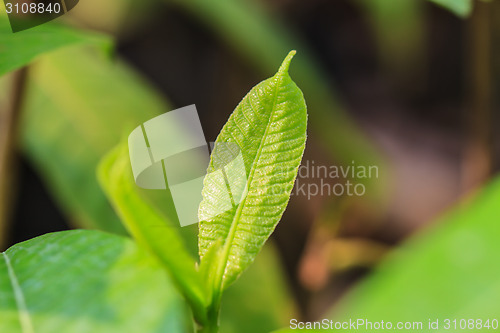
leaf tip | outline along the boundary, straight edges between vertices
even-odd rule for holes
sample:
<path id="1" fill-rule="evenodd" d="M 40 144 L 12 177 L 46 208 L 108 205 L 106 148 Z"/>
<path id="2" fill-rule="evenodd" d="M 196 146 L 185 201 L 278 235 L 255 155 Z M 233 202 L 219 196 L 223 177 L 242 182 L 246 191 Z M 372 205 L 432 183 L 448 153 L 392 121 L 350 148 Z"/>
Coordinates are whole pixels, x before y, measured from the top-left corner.
<path id="1" fill-rule="evenodd" d="M 289 52 L 287 56 L 284 60 L 279 69 L 278 74 L 283 74 L 288 72 L 290 64 L 292 60 L 296 53 L 296 50 L 293 50 Z"/>

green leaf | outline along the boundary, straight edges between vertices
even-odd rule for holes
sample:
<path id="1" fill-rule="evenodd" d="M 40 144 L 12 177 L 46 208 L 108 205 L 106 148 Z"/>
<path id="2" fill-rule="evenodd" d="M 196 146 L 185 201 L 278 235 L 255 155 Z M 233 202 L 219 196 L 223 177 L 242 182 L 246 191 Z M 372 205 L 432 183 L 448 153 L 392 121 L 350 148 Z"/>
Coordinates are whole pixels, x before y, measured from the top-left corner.
<path id="1" fill-rule="evenodd" d="M 417 331 L 428 332 L 442 331 L 444 319 L 480 319 L 484 320 L 497 318 L 500 311 L 500 262 L 497 257 L 500 252 L 500 234 L 498 225 L 500 189 L 500 179 L 496 179 L 470 202 L 460 207 L 437 223 L 436 226 L 411 240 L 397 250 L 369 277 L 342 302 L 335 306 L 336 312 L 328 317 L 337 320 L 343 320 L 351 318 L 362 318 L 373 321 L 422 321 L 425 329 Z M 434 320 L 439 319 L 441 330 L 429 330 L 427 324 L 429 319 Z M 292 332 L 295 330 L 285 330 L 282 332 Z M 350 330 L 337 330 L 342 333 Z"/>
<path id="2" fill-rule="evenodd" d="M 80 230 L 49 234 L 15 245 L 0 255 L 0 332 L 17 333 L 43 333 L 66 332 L 76 333 L 143 332 L 170 332 L 175 333 L 188 332 L 186 325 L 188 317 L 187 307 L 175 288 L 154 259 L 141 250 L 131 241 L 125 238 L 95 231 L 84 231 Z"/>
<path id="3" fill-rule="evenodd" d="M 209 263 L 215 275 L 213 288 L 216 292 L 215 297 L 219 297 L 222 290 L 231 284 L 251 263 L 278 223 L 287 205 L 305 147 L 307 114 L 305 102 L 302 93 L 288 74 L 288 67 L 295 52 L 290 52 L 276 75 L 253 88 L 236 108 L 217 138 L 215 149 L 212 154 L 207 176 L 204 181 L 203 200 L 200 205 L 199 247 L 203 265 L 207 251 L 215 244 L 221 244 L 215 261 Z M 218 144 L 237 144 L 243 157 L 246 174 L 246 195 L 241 196 L 241 202 L 222 214 L 219 210 L 222 199 L 220 189 L 225 187 L 224 181 L 220 182 L 209 174 L 218 170 L 220 166 L 227 164 L 227 153 L 224 149 L 218 150 Z M 228 179 L 237 178 L 241 181 L 241 175 L 231 174 L 232 170 L 226 170 Z M 204 216 L 212 217 L 204 220 Z"/>
<path id="4" fill-rule="evenodd" d="M 243 60 L 261 73 L 268 73 L 275 70 L 275 66 L 289 49 L 297 49 L 301 55 L 294 63 L 293 74 L 295 80 L 308 98 L 308 105 L 311 127 L 322 141 L 326 150 L 331 153 L 331 157 L 341 164 L 351 164 L 353 160 L 360 165 L 376 165 L 383 169 L 384 159 L 345 111 L 341 101 L 338 97 L 337 92 L 330 79 L 324 74 L 325 70 L 321 65 L 321 61 L 314 57 L 304 41 L 299 38 L 292 27 L 286 25 L 277 15 L 273 15 L 268 8 L 264 8 L 260 1 L 246 0 L 163 0 L 170 4 L 174 4 L 194 16 L 208 27 L 240 55 Z M 381 178 L 367 182 L 367 187 L 371 189 L 367 191 L 367 197 L 378 202 L 383 202 L 387 191 L 387 187 Z"/>
<path id="5" fill-rule="evenodd" d="M 52 23 L 48 23 L 23 31 L 16 33 L 12 32 L 6 15 L 3 9 L 3 1 L 0 10 L 3 14 L 0 15 L 0 76 L 9 72 L 27 65 L 41 55 L 65 46 L 76 44 L 94 44 L 108 51 L 110 50 L 112 44 L 110 39 L 104 35 L 90 32 L 80 31 Z"/>
<path id="6" fill-rule="evenodd" d="M 447 9 L 458 16 L 464 18 L 469 16 L 472 11 L 472 8 L 473 4 L 472 0 L 428 0 L 435 3 L 440 6 Z"/>
<path id="7" fill-rule="evenodd" d="M 114 147 L 139 124 L 170 109 L 168 104 L 139 76 L 121 61 L 111 62 L 90 49 L 83 47 L 69 47 L 42 57 L 30 70 L 30 82 L 24 110 L 21 132 L 22 147 L 24 152 L 38 169 L 51 192 L 61 204 L 69 219 L 78 227 L 97 228 L 116 233 L 125 233 L 123 226 L 109 205 L 97 181 L 95 171 L 101 158 Z"/>
<path id="8" fill-rule="evenodd" d="M 208 297 L 205 292 L 206 288 L 201 279 L 201 275 L 195 270 L 195 260 L 189 254 L 175 226 L 167 218 L 157 211 L 154 207 L 139 196 L 138 189 L 133 179 L 127 145 L 123 143 L 105 157 L 99 167 L 98 173 L 100 182 L 115 209 L 128 230 L 140 244 L 156 256 L 168 271 L 177 285 L 191 305 L 196 318 L 201 324 L 207 320 L 205 312 L 208 305 Z"/>

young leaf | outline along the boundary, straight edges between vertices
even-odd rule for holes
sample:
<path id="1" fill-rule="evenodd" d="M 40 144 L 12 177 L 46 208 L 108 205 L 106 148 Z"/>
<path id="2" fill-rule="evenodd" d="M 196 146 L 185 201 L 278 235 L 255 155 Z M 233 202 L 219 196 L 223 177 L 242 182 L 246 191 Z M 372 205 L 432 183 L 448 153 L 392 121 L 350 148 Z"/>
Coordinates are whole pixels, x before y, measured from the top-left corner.
<path id="1" fill-rule="evenodd" d="M 149 332 L 166 332 L 179 333 L 188 332 L 185 325 L 188 315 L 187 306 L 159 264 L 149 255 L 140 249 L 131 241 L 126 238 L 96 231 L 87 231 L 79 230 L 49 234 L 15 245 L 0 255 L 0 333 L 49 333 L 60 332 L 83 333 L 91 332 L 97 333 L 121 332 L 126 333 Z"/>
<path id="2" fill-rule="evenodd" d="M 291 51 L 275 76 L 262 82 L 252 89 L 237 107 L 222 130 L 216 141 L 216 148 L 212 154 L 207 176 L 204 181 L 203 200 L 200 205 L 199 248 L 202 265 L 208 265 L 215 272 L 214 287 L 216 297 L 249 266 L 278 223 L 287 205 L 305 147 L 307 115 L 305 102 L 301 91 L 288 75 L 288 68 L 295 52 Z M 230 144 L 237 145 L 243 158 L 246 175 L 246 190 L 239 200 L 232 200 L 233 207 L 220 215 L 221 189 L 225 189 L 224 179 L 209 176 L 229 161 L 227 151 L 217 149 L 218 144 Z M 214 244 L 220 244 L 217 256 L 211 256 L 208 264 L 206 254 Z M 225 179 L 236 178 L 241 181 L 241 175 L 233 175 L 230 169 Z"/>
<path id="3" fill-rule="evenodd" d="M 42 54 L 46 53 L 65 46 L 77 44 L 92 44 L 101 47 L 108 52 L 111 47 L 111 39 L 104 35 L 88 32 L 83 32 L 73 29 L 52 23 L 48 23 L 17 33 L 12 33 L 7 16 L 2 12 L 3 2 L 0 8 L 1 15 L 0 16 L 0 76 L 26 65 Z"/>
<path id="4" fill-rule="evenodd" d="M 198 322 L 203 323 L 206 319 L 205 311 L 208 304 L 208 297 L 201 279 L 201 275 L 195 270 L 195 260 L 190 256 L 174 226 L 164 217 L 138 195 L 136 185 L 133 179 L 128 152 L 126 145 L 120 145 L 103 159 L 98 170 L 99 180 L 112 204 L 128 230 L 140 244 L 154 254 L 166 268 L 192 307 L 194 315 Z"/>

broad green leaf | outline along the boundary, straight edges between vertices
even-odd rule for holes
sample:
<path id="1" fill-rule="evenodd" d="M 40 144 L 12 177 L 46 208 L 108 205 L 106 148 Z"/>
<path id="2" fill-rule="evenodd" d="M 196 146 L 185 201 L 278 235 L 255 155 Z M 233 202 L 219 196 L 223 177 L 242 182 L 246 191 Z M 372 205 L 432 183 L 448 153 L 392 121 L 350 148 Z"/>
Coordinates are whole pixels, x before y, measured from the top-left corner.
<path id="1" fill-rule="evenodd" d="M 470 15 L 473 5 L 473 0 L 428 0 L 447 9 L 458 16 L 464 18 Z"/>
<path id="2" fill-rule="evenodd" d="M 169 332 L 176 333 L 189 332 L 186 326 L 188 315 L 187 306 L 156 260 L 140 249 L 131 241 L 122 237 L 100 232 L 79 230 L 49 234 L 15 245 L 0 255 L 0 332 L 11 333 L 52 333 L 56 332 L 87 333 L 131 332 L 158 333 Z"/>
<path id="3" fill-rule="evenodd" d="M 301 56 L 294 62 L 293 75 L 295 80 L 308 98 L 308 106 L 311 127 L 322 141 L 325 148 L 339 164 L 349 164 L 353 161 L 361 165 L 378 165 L 382 169 L 384 160 L 346 112 L 330 79 L 324 74 L 325 70 L 318 59 L 314 57 L 308 48 L 306 43 L 293 33 L 293 27 L 288 26 L 276 15 L 272 15 L 259 1 L 247 0 L 163 0 L 183 9 L 197 18 L 208 27 L 239 54 L 245 62 L 251 65 L 262 74 L 269 73 L 275 70 L 275 66 L 290 49 L 295 49 L 299 51 Z M 382 179 L 377 179 L 366 183 L 371 190 L 367 191 L 367 197 L 381 203 L 388 188 Z"/>
<path id="4" fill-rule="evenodd" d="M 195 268 L 195 260 L 190 256 L 183 243 L 181 237 L 173 223 L 160 213 L 151 205 L 139 196 L 132 174 L 127 144 L 119 146 L 106 156 L 100 165 L 98 173 L 100 182 L 112 204 L 129 232 L 143 246 L 156 256 L 166 268 L 191 305 L 197 320 L 201 323 L 205 321 L 205 309 L 208 305 L 208 298 L 205 294 L 206 289 L 200 276 Z"/>
<path id="5" fill-rule="evenodd" d="M 1 2 L 0 7 L 0 76 L 5 74 L 28 64 L 41 55 L 65 46 L 77 44 L 93 44 L 108 50 L 111 48 L 111 40 L 106 36 L 99 34 L 90 32 L 80 31 L 52 23 L 48 23 L 17 33 L 13 33 L 10 28 L 8 19 L 5 13 L 3 2 Z"/>
<path id="6" fill-rule="evenodd" d="M 498 258 L 500 251 L 500 231 L 498 223 L 500 214 L 500 179 L 496 179 L 470 202 L 460 207 L 443 219 L 434 227 L 411 240 L 393 253 L 377 271 L 352 292 L 344 301 L 336 305 L 336 311 L 329 316 L 335 320 L 343 320 L 351 318 L 362 318 L 372 321 L 419 321 L 424 323 L 422 332 L 437 332 L 428 328 L 428 320 L 439 320 L 442 332 L 444 319 L 480 319 L 484 322 L 488 319 L 498 318 L 500 311 L 500 262 Z M 282 332 L 292 332 L 295 330 L 285 330 Z M 337 330 L 345 333 L 349 330 Z M 449 330 L 456 333 L 460 330 Z"/>
<path id="7" fill-rule="evenodd" d="M 216 140 L 216 147 L 212 154 L 207 176 L 204 182 L 203 199 L 200 205 L 199 247 L 202 264 L 207 251 L 215 244 L 220 244 L 215 261 L 209 263 L 215 274 L 213 289 L 217 295 L 234 281 L 251 263 L 278 223 L 287 205 L 305 147 L 307 114 L 305 102 L 301 91 L 288 75 L 288 68 L 295 52 L 291 52 L 285 60 L 276 75 L 253 88 L 236 108 Z M 218 170 L 220 166 L 227 164 L 227 151 L 218 150 L 218 144 L 236 144 L 241 152 L 244 163 L 243 177 L 247 179 L 246 190 L 239 203 L 236 199 L 231 209 L 220 215 L 219 207 L 224 200 L 222 193 L 226 185 L 210 175 Z M 241 180 L 241 175 L 233 175 L 231 169 L 225 169 L 227 178 Z M 232 188 L 233 198 L 235 194 Z"/>
<path id="8" fill-rule="evenodd" d="M 22 147 L 24 152 L 34 164 L 48 184 L 48 188 L 60 203 L 72 222 L 82 228 L 96 228 L 117 233 L 125 233 L 121 223 L 109 205 L 96 179 L 95 170 L 101 158 L 120 142 L 120 140 L 139 124 L 157 115 L 169 110 L 168 104 L 147 84 L 123 62 L 119 61 L 112 63 L 92 50 L 82 47 L 70 47 L 42 57 L 30 70 L 30 80 L 21 131 Z"/>
<path id="9" fill-rule="evenodd" d="M 241 278 L 232 285 L 224 294 L 224 300 L 222 304 L 220 323 L 220 333 L 245 333 L 268 332 L 287 325 L 289 319 L 297 316 L 293 298 L 287 287 L 285 274 L 282 269 L 278 254 L 272 242 L 267 242 L 263 248 L 261 253 Z"/>

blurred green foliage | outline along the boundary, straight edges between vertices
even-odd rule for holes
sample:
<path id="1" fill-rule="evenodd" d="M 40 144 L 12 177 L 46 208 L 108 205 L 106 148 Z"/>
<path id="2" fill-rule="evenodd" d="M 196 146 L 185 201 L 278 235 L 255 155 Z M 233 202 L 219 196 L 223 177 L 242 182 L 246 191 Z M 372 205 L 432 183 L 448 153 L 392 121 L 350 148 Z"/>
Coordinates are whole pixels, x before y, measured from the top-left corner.
<path id="1" fill-rule="evenodd" d="M 307 101 L 311 128 L 320 139 L 324 149 L 340 164 L 349 164 L 353 161 L 361 165 L 385 165 L 384 159 L 360 130 L 353 120 L 347 115 L 334 87 L 326 76 L 320 63 L 311 53 L 308 47 L 294 32 L 292 27 L 288 26 L 276 15 L 272 15 L 268 9 L 258 2 L 254 1 L 230 0 L 215 0 L 211 1 L 197 0 L 163 0 L 169 3 L 183 9 L 211 28 L 213 32 L 239 53 L 246 62 L 252 65 L 264 75 L 274 72 L 276 66 L 291 49 L 295 49 L 299 54 L 290 73 L 294 80 L 301 88 Z M 384 202 L 386 189 L 384 179 L 379 179 L 366 185 L 372 189 L 368 191 L 370 199 L 380 202 Z"/>
<path id="2" fill-rule="evenodd" d="M 0 6 L 0 45 L 0 76 L 26 65 L 42 54 L 55 50 L 61 47 L 76 44 L 93 44 L 108 52 L 111 50 L 111 39 L 101 34 L 87 32 L 83 32 L 60 25 L 50 24 L 44 24 L 28 30 L 16 33 L 12 33 L 8 20 L 3 10 L 3 1 Z"/>
<path id="3" fill-rule="evenodd" d="M 426 327 L 428 320 L 439 319 L 442 326 L 444 319 L 497 319 L 500 311 L 500 262 L 497 257 L 500 252 L 500 233 L 498 224 L 500 189 L 500 179 L 496 179 L 470 202 L 463 205 L 444 217 L 429 229 L 424 231 L 393 252 L 381 266 L 347 297 L 337 305 L 332 313 L 326 316 L 335 320 L 366 319 L 373 322 L 388 321 L 396 322 L 415 321 L 424 321 L 424 332 L 435 332 Z M 291 332 L 295 330 L 283 330 L 279 332 Z M 350 330 L 337 330 L 345 333 Z"/>
<path id="4" fill-rule="evenodd" d="M 93 332 L 98 333 L 121 332 L 170 332 L 174 333 L 190 332 L 187 319 L 189 314 L 187 306 L 158 263 L 140 249 L 131 241 L 121 237 L 95 231 L 84 231 L 80 230 L 49 234 L 15 245 L 0 255 L 0 332 L 16 333 Z"/>
<path id="5" fill-rule="evenodd" d="M 50 24 L 13 35 L 8 28 L 6 17 L 0 16 L 0 76 L 38 59 L 32 67 L 23 119 L 22 148 L 37 167 L 52 193 L 75 225 L 124 233 L 123 228 L 96 182 L 95 169 L 100 158 L 140 123 L 172 108 L 151 86 L 120 60 L 112 62 L 94 48 L 82 47 L 89 44 L 108 49 L 111 41 L 104 36 Z M 469 204 L 459 209 L 397 250 L 379 269 L 332 311 L 329 317 L 337 319 L 363 317 L 375 320 L 426 320 L 430 318 L 488 317 L 498 314 L 500 294 L 498 254 L 498 199 L 500 195 L 500 182 L 496 181 Z M 158 327 L 174 332 L 181 328 L 184 315 L 182 302 L 173 290 L 171 282 L 160 274 L 158 266 L 129 242 L 119 238 L 106 238 L 110 248 L 118 250 L 109 252 L 93 247 L 101 237 L 99 233 L 79 232 L 50 235 L 17 245 L 8 251 L 22 288 L 27 287 L 26 297 L 30 304 L 41 305 L 33 313 L 34 323 L 50 328 L 60 319 L 68 325 L 95 325 L 104 332 L 112 327 L 133 327 L 132 332 L 143 331 L 135 326 L 146 321 L 153 332 Z M 253 2 L 232 0 L 207 2 L 199 0 L 169 0 L 207 24 L 245 59 L 266 74 L 271 73 L 288 49 L 295 47 L 302 54 L 292 72 L 310 101 L 312 126 L 324 140 L 325 146 L 339 161 L 378 164 L 382 160 L 344 112 L 331 84 L 305 46 L 284 23 Z M 223 303 L 222 333 L 264 332 L 284 325 L 294 316 L 292 301 L 283 283 L 284 279 L 272 248 L 265 248 L 247 274 L 228 290 Z M 377 22 L 378 36 L 387 60 L 393 59 L 399 43 L 420 28 L 419 13 L 412 10 L 415 2 L 399 3 L 395 6 L 366 1 L 372 19 Z M 86 265 L 109 264 L 94 271 L 94 285 L 78 285 L 83 270 L 75 262 L 76 254 L 65 256 L 67 265 L 53 270 L 45 269 L 41 279 L 63 281 L 40 293 L 31 279 L 28 263 L 36 261 L 39 267 L 73 247 Z M 5 261 L 0 261 L 0 313 L 5 320 L 0 321 L 0 331 L 15 332 L 20 329 Z M 75 300 L 88 296 L 90 287 L 99 295 L 103 311 L 76 318 L 75 313 L 86 313 Z M 124 319 L 130 302 L 117 289 L 129 290 L 146 303 L 155 305 L 153 312 L 135 313 Z M 472 9 L 472 0 L 430 0 L 462 17 L 469 15 Z M 60 304 L 61 316 L 51 317 L 59 308 L 46 309 L 42 300 L 60 296 L 61 289 L 83 294 L 62 299 Z M 394 36 L 390 33 L 397 22 L 406 18 L 411 20 Z M 166 217 L 163 222 L 171 218 L 172 206 L 162 205 L 160 209 Z M 156 286 L 154 294 L 147 288 L 136 295 L 136 282 L 142 286 Z M 118 306 L 118 316 L 106 317 L 110 306 Z M 71 279 L 61 280 L 60 271 L 69 271 Z M 74 43 L 80 46 L 46 53 Z M 36 252 L 41 246 L 47 249 L 42 258 Z M 100 257 L 100 264 L 92 259 L 92 253 Z M 407 13 L 402 16 L 396 7 Z"/>

